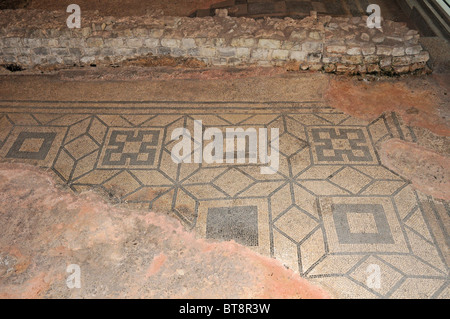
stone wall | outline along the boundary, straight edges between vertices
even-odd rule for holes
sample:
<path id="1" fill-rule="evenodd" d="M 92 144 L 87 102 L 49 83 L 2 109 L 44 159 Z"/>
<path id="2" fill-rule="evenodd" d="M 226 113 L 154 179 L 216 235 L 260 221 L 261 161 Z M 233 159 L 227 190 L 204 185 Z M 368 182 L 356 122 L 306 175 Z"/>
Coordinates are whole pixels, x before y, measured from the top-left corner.
<path id="1" fill-rule="evenodd" d="M 288 66 L 292 69 L 296 69 L 343 73 L 406 73 L 423 69 L 430 55 L 420 46 L 418 32 L 407 28 L 405 24 L 384 20 L 382 30 L 366 28 L 366 17 L 348 18 L 321 16 L 311 16 L 302 20 L 286 19 L 266 19 L 232 18 L 224 15 L 202 18 L 141 16 L 118 19 L 107 17 L 82 15 L 82 29 L 69 29 L 64 22 L 68 14 L 59 12 L 51 13 L 38 12 L 28 19 L 18 19 L 18 10 L 13 13 L 7 10 L 0 12 L 0 22 L 9 17 L 9 22 L 0 24 L 0 64 L 17 64 L 26 68 L 38 65 L 84 65 L 106 63 L 119 63 L 125 60 L 151 55 L 156 56 L 188 57 L 198 59 L 211 66 Z"/>

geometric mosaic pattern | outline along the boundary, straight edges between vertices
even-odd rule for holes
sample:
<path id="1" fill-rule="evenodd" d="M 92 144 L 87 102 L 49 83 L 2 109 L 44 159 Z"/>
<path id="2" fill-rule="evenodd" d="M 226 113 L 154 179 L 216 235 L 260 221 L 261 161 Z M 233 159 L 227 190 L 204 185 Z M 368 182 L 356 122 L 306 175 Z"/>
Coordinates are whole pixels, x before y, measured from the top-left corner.
<path id="1" fill-rule="evenodd" d="M 446 298 L 450 296 L 448 270 L 449 257 L 448 250 L 449 204 L 418 193 L 402 178 L 380 164 L 377 149 L 381 142 L 394 136 L 412 142 L 416 137 L 413 129 L 404 125 L 395 114 L 384 115 L 370 123 L 356 119 L 316 102 L 264 103 L 249 106 L 242 102 L 235 102 L 225 110 L 207 102 L 190 105 L 173 109 L 150 102 L 137 105 L 112 102 L 99 108 L 67 102 L 60 108 L 40 102 L 23 102 L 20 109 L 0 101 L 0 156 L 2 161 L 26 162 L 49 168 L 74 191 L 80 192 L 94 188 L 104 192 L 114 199 L 134 208 L 164 212 L 175 216 L 201 236 L 217 240 L 234 240 L 261 253 L 281 260 L 285 265 L 342 297 L 355 298 Z M 176 142 L 170 139 L 173 129 L 184 127 L 193 132 L 194 120 L 202 120 L 203 127 L 232 128 L 279 128 L 280 164 L 276 174 L 262 175 L 258 164 L 240 163 L 191 163 L 175 164 L 171 158 L 171 150 Z M 368 266 L 377 264 L 381 271 L 381 288 L 369 287 L 366 282 Z"/>
<path id="2" fill-rule="evenodd" d="M 314 127 L 310 129 L 311 140 L 315 151 L 314 153 L 316 161 L 315 162 L 316 164 L 325 163 L 346 163 L 377 163 L 367 134 L 365 128 L 350 127 L 346 128 L 338 127 L 340 128 L 332 127 L 328 128 L 320 127 Z"/>
<path id="3" fill-rule="evenodd" d="M 160 148 L 160 138 L 161 134 L 160 130 L 147 130 L 111 129 L 108 133 L 105 145 L 101 154 L 100 161 L 101 167 L 107 168 L 126 167 L 146 167 L 146 168 L 155 166 L 157 155 Z"/>

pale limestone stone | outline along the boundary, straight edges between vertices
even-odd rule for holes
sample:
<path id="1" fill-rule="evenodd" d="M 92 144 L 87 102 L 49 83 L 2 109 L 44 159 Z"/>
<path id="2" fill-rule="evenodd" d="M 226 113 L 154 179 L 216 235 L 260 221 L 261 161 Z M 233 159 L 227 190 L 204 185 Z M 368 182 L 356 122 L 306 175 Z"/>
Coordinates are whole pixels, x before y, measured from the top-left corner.
<path id="1" fill-rule="evenodd" d="M 252 38 L 233 38 L 231 41 L 231 46 L 238 47 L 244 47 L 248 48 L 252 47 L 256 44 L 256 40 Z"/>
<path id="2" fill-rule="evenodd" d="M 307 57 L 307 53 L 303 51 L 291 51 L 289 56 L 290 58 L 290 59 L 298 61 L 305 61 Z"/>
<path id="3" fill-rule="evenodd" d="M 347 49 L 347 47 L 346 46 L 336 45 L 329 45 L 328 47 L 327 45 L 326 51 L 329 53 L 345 53 Z"/>
<path id="4" fill-rule="evenodd" d="M 259 47 L 266 49 L 279 49 L 281 46 L 281 42 L 280 40 L 270 39 L 260 39 L 258 43 Z"/>
<path id="5" fill-rule="evenodd" d="M 282 60 L 286 60 L 288 58 L 289 54 L 289 50 L 274 50 L 272 54 L 272 58 L 275 59 Z"/>
<path id="6" fill-rule="evenodd" d="M 392 51 L 393 51 L 392 47 L 382 45 L 378 45 L 377 48 L 377 54 L 380 55 L 388 56 L 392 55 Z"/>
<path id="7" fill-rule="evenodd" d="M 420 45 L 414 45 L 416 46 L 407 47 L 405 50 L 406 54 L 410 55 L 414 55 L 419 54 L 422 50 L 422 46 Z"/>
<path id="8" fill-rule="evenodd" d="M 171 48 L 175 48 L 180 47 L 181 43 L 181 40 L 176 39 L 172 39 L 164 38 L 162 39 L 161 40 L 161 45 L 165 47 Z"/>
<path id="9" fill-rule="evenodd" d="M 394 47 L 392 52 L 392 56 L 397 57 L 406 55 L 405 54 L 405 48 L 403 47 Z"/>
<path id="10" fill-rule="evenodd" d="M 394 66 L 405 65 L 409 65 L 411 62 L 411 57 L 409 56 L 402 56 L 400 57 L 393 57 L 392 63 Z"/>
<path id="11" fill-rule="evenodd" d="M 361 53 L 361 48 L 359 47 L 351 47 L 349 48 L 348 48 L 346 53 L 349 55 L 361 55 L 362 51 Z"/>

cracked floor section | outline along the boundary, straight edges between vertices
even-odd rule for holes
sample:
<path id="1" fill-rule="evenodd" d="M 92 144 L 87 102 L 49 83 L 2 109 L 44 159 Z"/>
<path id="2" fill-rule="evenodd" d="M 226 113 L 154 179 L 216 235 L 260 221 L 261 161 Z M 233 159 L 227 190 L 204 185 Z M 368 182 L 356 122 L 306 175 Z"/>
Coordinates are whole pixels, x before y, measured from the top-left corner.
<path id="1" fill-rule="evenodd" d="M 435 177 L 435 189 L 448 184 L 448 138 L 444 123 L 432 134 L 424 123 L 433 123 L 439 102 L 421 109 L 411 98 L 393 90 L 393 105 L 381 110 L 376 98 L 365 100 L 366 89 L 346 84 L 349 89 L 337 94 L 334 78 L 318 74 L 275 74 L 270 76 L 201 80 L 189 79 L 81 82 L 42 77 L 3 77 L 0 92 L 0 156 L 3 162 L 20 162 L 46 168 L 77 194 L 94 189 L 118 205 L 115 209 L 102 203 L 99 208 L 79 207 L 73 195 L 43 197 L 29 185 L 41 183 L 25 179 L 24 171 L 8 166 L 3 170 L 2 185 L 12 192 L 1 193 L 20 214 L 3 213 L 1 224 L 10 235 L 2 237 L 3 255 L 15 260 L 19 271 L 5 274 L 11 289 L 32 297 L 40 290 L 44 296 L 69 296 L 62 283 L 52 286 L 55 274 L 44 270 L 33 274 L 33 281 L 20 285 L 20 271 L 27 272 L 31 263 L 49 268 L 49 259 L 62 256 L 56 263 L 61 266 L 72 256 L 78 263 L 87 265 L 91 290 L 81 290 L 83 296 L 139 296 L 164 297 L 183 296 L 200 297 L 212 290 L 222 297 L 291 296 L 326 296 L 286 270 L 278 269 L 279 274 L 266 283 L 267 270 L 274 258 L 298 275 L 319 285 L 335 298 L 449 298 L 448 255 L 449 204 L 446 197 L 414 185 L 428 182 L 423 177 Z M 201 120 L 204 128 L 255 128 L 279 129 L 279 167 L 275 174 L 262 175 L 259 164 L 239 163 L 228 164 L 174 163 L 170 154 L 176 142 L 171 140 L 171 133 L 179 127 L 194 132 L 194 120 Z M 393 143 L 428 144 L 442 156 L 426 162 L 442 169 L 431 170 L 433 175 L 410 175 L 422 167 L 420 159 L 409 158 L 410 162 L 391 150 L 400 150 Z M 187 248 L 174 237 L 160 239 L 162 213 L 174 217 L 204 241 Z M 31 244 L 22 249 L 15 246 L 29 242 L 27 230 L 45 239 L 45 249 Z M 245 264 L 237 257 L 223 258 L 231 250 L 241 255 L 241 248 L 230 240 L 247 247 Z M 381 284 L 374 287 L 368 280 L 372 267 L 379 269 Z M 367 118 L 356 108 L 349 108 L 348 100 L 370 106 Z M 104 263 L 113 269 L 110 276 L 95 278 Z M 145 273 L 151 281 L 141 287 L 130 284 Z M 383 97 L 389 84 L 374 84 L 375 94 Z M 400 79 L 390 81 L 406 93 L 411 86 Z M 151 280 L 167 280 L 171 284 L 162 292 Z M 210 290 L 222 280 L 230 285 L 230 289 Z M 123 275 L 122 262 L 132 264 L 133 271 Z M 192 283 L 200 276 L 208 289 Z M 193 237 L 176 228 L 175 232 L 194 241 Z M 185 261 L 186 255 L 184 249 L 197 252 Z M 117 286 L 111 285 L 112 278 L 122 278 Z M 419 112 L 402 112 L 414 106 Z M 211 279 L 199 274 L 211 271 Z M 254 269 L 248 277 L 243 269 Z"/>

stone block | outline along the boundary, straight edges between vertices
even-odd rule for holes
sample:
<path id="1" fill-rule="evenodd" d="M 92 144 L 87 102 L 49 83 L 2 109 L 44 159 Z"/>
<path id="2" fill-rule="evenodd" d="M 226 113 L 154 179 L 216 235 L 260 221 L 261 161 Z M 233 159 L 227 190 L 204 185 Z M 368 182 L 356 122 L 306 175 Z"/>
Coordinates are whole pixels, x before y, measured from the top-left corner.
<path id="1" fill-rule="evenodd" d="M 57 56 L 68 56 L 69 54 L 69 50 L 66 48 L 51 48 L 51 54 Z"/>
<path id="2" fill-rule="evenodd" d="M 49 54 L 49 49 L 46 47 L 38 47 L 33 49 L 34 54 L 38 55 L 45 56 Z M 4 53 L 2 54 L 5 54 L 5 49 L 4 51 L 3 49 Z"/>
<path id="3" fill-rule="evenodd" d="M 316 40 L 321 40 L 322 38 L 321 34 L 319 33 L 321 32 L 315 31 L 311 31 L 309 34 L 309 38 Z"/>
<path id="4" fill-rule="evenodd" d="M 161 39 L 161 46 L 169 48 L 177 48 L 181 46 L 181 40 L 168 38 L 165 38 Z"/>
<path id="5" fill-rule="evenodd" d="M 236 49 L 232 47 L 225 47 L 221 48 L 217 48 L 217 53 L 219 57 L 235 57 L 236 55 Z"/>
<path id="6" fill-rule="evenodd" d="M 148 32 L 148 36 L 152 38 L 161 38 L 163 36 L 164 30 L 165 29 L 149 29 Z"/>
<path id="7" fill-rule="evenodd" d="M 414 55 L 419 54 L 422 50 L 422 46 L 420 45 L 414 45 L 416 46 L 411 46 L 406 48 L 405 50 L 406 54 L 410 55 Z"/>
<path id="8" fill-rule="evenodd" d="M 158 47 L 157 50 L 157 54 L 160 55 L 170 55 L 171 53 L 171 48 L 165 47 Z"/>
<path id="9" fill-rule="evenodd" d="M 405 54 L 405 48 L 401 46 L 397 46 L 395 47 L 394 47 L 392 52 L 392 56 L 397 57 L 406 55 Z"/>
<path id="10" fill-rule="evenodd" d="M 393 51 L 393 48 L 389 46 L 379 45 L 377 47 L 377 54 L 380 55 L 387 56 L 391 56 Z"/>
<path id="11" fill-rule="evenodd" d="M 40 47 L 42 44 L 41 40 L 36 38 L 25 38 L 22 40 L 25 47 L 33 48 Z M 5 46 L 4 43 L 3 46 Z"/>
<path id="12" fill-rule="evenodd" d="M 362 52 L 360 47 L 351 47 L 349 48 L 348 48 L 346 53 L 349 55 L 361 55 Z"/>
<path id="13" fill-rule="evenodd" d="M 369 64 L 376 64 L 380 62 L 380 57 L 376 55 L 369 55 L 371 56 L 366 56 L 363 58 L 364 62 L 364 63 Z"/>
<path id="14" fill-rule="evenodd" d="M 216 50 L 215 48 L 201 47 L 199 49 L 199 55 L 203 57 L 212 57 L 216 56 Z"/>
<path id="15" fill-rule="evenodd" d="M 309 62 L 318 63 L 322 61 L 322 54 L 320 53 L 309 53 L 307 57 L 307 61 Z"/>
<path id="16" fill-rule="evenodd" d="M 141 38 L 131 38 L 126 40 L 127 47 L 136 48 L 142 47 L 144 44 L 144 40 Z"/>
<path id="17" fill-rule="evenodd" d="M 289 55 L 289 50 L 274 50 L 272 54 L 272 58 L 278 60 L 284 60 L 288 59 Z"/>
<path id="18" fill-rule="evenodd" d="M 306 39 L 307 35 L 307 31 L 305 30 L 299 30 L 301 31 L 293 30 L 290 35 L 289 40 L 297 42 L 304 41 Z"/>
<path id="19" fill-rule="evenodd" d="M 149 33 L 148 29 L 144 28 L 136 28 L 132 30 L 134 37 L 148 37 Z M 105 27 L 106 29 L 106 25 L 105 23 Z"/>
<path id="20" fill-rule="evenodd" d="M 308 53 L 304 51 L 291 51 L 289 57 L 291 60 L 300 61 L 300 62 L 308 60 L 307 59 Z"/>
<path id="21" fill-rule="evenodd" d="M 196 43 L 194 38 L 183 38 L 181 41 L 181 47 L 185 49 L 191 49 L 197 47 Z"/>
<path id="22" fill-rule="evenodd" d="M 406 66 L 393 66 L 393 71 L 398 74 L 402 74 L 407 73 L 410 71 L 410 66 L 408 65 Z"/>
<path id="23" fill-rule="evenodd" d="M 382 68 L 386 68 L 392 66 L 392 57 L 382 57 L 380 60 L 380 67 Z"/>
<path id="24" fill-rule="evenodd" d="M 326 48 L 326 52 L 331 53 L 341 54 L 346 53 L 347 49 L 347 47 L 343 45 L 328 45 Z"/>
<path id="25" fill-rule="evenodd" d="M 302 45 L 302 50 L 307 52 L 310 53 L 317 52 L 321 52 L 323 49 L 323 44 L 320 42 L 315 42 L 307 41 L 309 42 L 304 42 Z"/>
<path id="26" fill-rule="evenodd" d="M 360 64 L 363 62 L 363 57 L 361 56 L 353 56 L 345 55 L 341 57 L 341 62 L 345 64 L 355 65 Z"/>
<path id="27" fill-rule="evenodd" d="M 327 55 L 323 57 L 322 60 L 323 63 L 333 63 L 340 62 L 341 58 L 341 56 L 339 55 Z"/>
<path id="28" fill-rule="evenodd" d="M 250 48 L 236 48 L 236 57 L 241 58 L 250 58 L 251 50 Z"/>
<path id="29" fill-rule="evenodd" d="M 279 49 L 281 46 L 281 42 L 280 40 L 270 39 L 260 39 L 258 43 L 258 45 L 260 48 L 267 49 Z"/>
<path id="30" fill-rule="evenodd" d="M 352 74 L 354 73 L 356 69 L 356 65 L 350 65 L 338 63 L 337 65 L 336 63 L 336 73 L 345 74 Z"/>
<path id="31" fill-rule="evenodd" d="M 403 56 L 401 57 L 393 57 L 392 64 L 395 66 L 400 66 L 409 65 L 411 62 L 411 57 L 409 56 Z"/>
<path id="32" fill-rule="evenodd" d="M 332 73 L 336 71 L 336 65 L 332 63 L 328 63 L 323 66 L 324 71 L 328 73 Z"/>
<path id="33" fill-rule="evenodd" d="M 104 42 L 103 43 L 103 39 L 99 37 L 96 37 L 92 38 L 88 38 L 86 41 L 87 48 L 88 47 L 102 47 Z"/>
<path id="34" fill-rule="evenodd" d="M 236 47 L 241 47 L 250 48 L 252 47 L 256 44 L 256 40 L 252 38 L 233 38 L 231 41 L 231 46 Z"/>
<path id="35" fill-rule="evenodd" d="M 156 48 L 160 46 L 160 40 L 157 38 L 146 38 L 143 43 L 146 46 L 144 47 L 152 48 Z"/>
<path id="36" fill-rule="evenodd" d="M 430 55 L 429 54 L 427 51 L 423 51 L 418 54 L 413 56 L 412 59 L 412 63 L 419 63 L 426 62 L 430 59 Z"/>
<path id="37" fill-rule="evenodd" d="M 376 74 L 381 72 L 381 69 L 379 65 L 377 64 L 369 64 L 365 67 L 367 68 L 367 72 L 369 73 Z"/>
<path id="38" fill-rule="evenodd" d="M 186 55 L 187 51 L 185 49 L 179 48 L 171 48 L 171 52 L 170 55 L 176 57 L 182 57 Z"/>
<path id="39" fill-rule="evenodd" d="M 367 56 L 375 54 L 376 50 L 376 46 L 374 45 L 365 45 L 361 47 L 361 51 L 364 56 Z"/>

